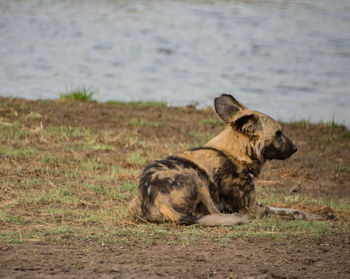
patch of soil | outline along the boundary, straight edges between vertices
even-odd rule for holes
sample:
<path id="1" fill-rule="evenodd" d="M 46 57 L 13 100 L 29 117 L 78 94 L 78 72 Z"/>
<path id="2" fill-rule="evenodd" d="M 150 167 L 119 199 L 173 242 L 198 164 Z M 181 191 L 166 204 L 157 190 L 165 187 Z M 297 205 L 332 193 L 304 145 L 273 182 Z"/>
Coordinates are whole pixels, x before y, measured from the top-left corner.
<path id="1" fill-rule="evenodd" d="M 96 247 L 77 242 L 60 246 L 48 243 L 33 243 L 0 245 L 0 278 L 7 278 L 243 278 L 247 279 L 288 278 L 350 278 L 350 240 L 348 235 L 334 235 L 313 239 L 290 239 L 286 242 L 281 242 L 265 239 L 247 241 L 238 239 L 227 244 L 217 242 L 212 239 L 202 239 L 193 245 L 187 246 L 169 245 L 164 239 L 149 245 L 139 243 L 128 246 L 115 246 L 111 248 Z"/>

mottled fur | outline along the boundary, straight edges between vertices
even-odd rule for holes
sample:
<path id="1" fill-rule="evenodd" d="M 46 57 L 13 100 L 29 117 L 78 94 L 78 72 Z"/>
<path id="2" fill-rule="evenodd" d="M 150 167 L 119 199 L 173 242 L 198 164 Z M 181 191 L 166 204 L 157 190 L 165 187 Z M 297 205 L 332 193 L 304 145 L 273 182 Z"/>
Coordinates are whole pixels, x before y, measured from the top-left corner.
<path id="1" fill-rule="evenodd" d="M 298 149 L 283 133 L 281 127 L 276 121 L 261 113 L 249 110 L 230 95 L 224 94 L 214 100 L 215 109 L 220 118 L 226 122 L 226 128 L 203 147 L 193 149 L 162 160 L 155 161 L 146 166 L 139 184 L 138 193 L 129 206 L 129 212 L 134 218 L 142 221 L 159 222 L 170 221 L 185 224 L 200 224 L 210 226 L 246 223 L 247 219 L 241 214 L 254 213 L 255 215 L 276 214 L 293 218 L 316 219 L 313 215 L 290 209 L 280 209 L 260 205 L 256 200 L 255 193 L 254 181 L 266 160 L 288 158 Z"/>

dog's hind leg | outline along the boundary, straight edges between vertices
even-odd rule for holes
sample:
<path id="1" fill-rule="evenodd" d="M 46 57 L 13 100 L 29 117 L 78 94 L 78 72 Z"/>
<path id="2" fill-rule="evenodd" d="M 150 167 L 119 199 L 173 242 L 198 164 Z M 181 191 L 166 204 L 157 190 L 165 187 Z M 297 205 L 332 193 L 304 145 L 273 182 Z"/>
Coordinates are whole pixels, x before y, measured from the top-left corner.
<path id="1" fill-rule="evenodd" d="M 160 194 L 159 194 L 154 202 L 154 206 L 149 208 L 149 213 L 148 218 L 150 221 L 157 222 L 171 221 L 172 222 L 179 223 L 179 221 L 185 214 L 179 212 L 174 209 L 172 205 L 171 200 L 168 195 Z"/>
<path id="2" fill-rule="evenodd" d="M 295 220 L 304 220 L 313 221 L 322 220 L 325 218 L 324 217 L 319 215 L 311 214 L 301 211 L 294 209 L 284 208 L 280 208 L 272 207 L 268 206 L 266 209 L 266 213 L 270 215 L 277 215 L 282 217 L 283 218 Z"/>
<path id="3" fill-rule="evenodd" d="M 173 209 L 173 207 L 169 204 L 162 204 L 159 206 L 159 210 L 162 215 L 163 215 L 164 219 L 170 221 L 175 222 L 177 223 L 183 216 L 184 215 L 180 213 Z"/>
<path id="4" fill-rule="evenodd" d="M 228 214 L 221 214 L 214 202 L 209 192 L 207 185 L 203 185 L 199 189 L 200 200 L 210 214 L 199 217 L 187 216 L 181 216 L 180 223 L 189 225 L 194 224 L 199 224 L 205 226 L 229 226 L 248 223 L 248 219 L 244 216 L 238 213 Z"/>
<path id="5" fill-rule="evenodd" d="M 157 199 L 155 203 L 155 207 L 157 210 L 153 212 L 151 221 L 161 222 L 166 221 L 171 221 L 175 223 L 183 224 L 187 225 L 198 224 L 205 226 L 228 226 L 240 224 L 244 224 L 248 223 L 247 218 L 237 213 L 231 214 L 214 214 L 206 215 L 201 217 L 191 216 L 179 212 L 174 209 L 170 201 L 166 195 L 160 195 Z M 212 211 L 217 210 L 215 209 L 211 209 Z M 214 204 L 212 205 L 216 208 Z"/>
<path id="6" fill-rule="evenodd" d="M 200 198 L 201 201 L 206 208 L 210 214 L 219 214 L 220 212 L 214 202 L 209 192 L 209 190 L 207 186 L 206 185 L 199 188 Z"/>

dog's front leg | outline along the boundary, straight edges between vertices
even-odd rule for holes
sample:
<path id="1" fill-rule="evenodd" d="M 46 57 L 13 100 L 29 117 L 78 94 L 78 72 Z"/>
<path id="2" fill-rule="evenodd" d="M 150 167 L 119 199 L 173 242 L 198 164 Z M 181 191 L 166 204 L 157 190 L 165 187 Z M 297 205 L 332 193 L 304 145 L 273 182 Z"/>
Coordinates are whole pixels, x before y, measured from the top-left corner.
<path id="1" fill-rule="evenodd" d="M 266 206 L 256 201 L 250 206 L 249 211 L 252 213 L 257 217 L 261 217 L 267 215 L 276 215 L 286 219 L 295 220 L 306 220 L 310 221 L 325 220 L 325 216 L 317 215 L 304 212 L 299 210 L 287 208 L 280 208 L 268 206 Z"/>
<path id="2" fill-rule="evenodd" d="M 307 213 L 299 210 L 287 208 L 280 208 L 268 206 L 262 204 L 256 200 L 256 198 L 255 191 L 251 191 L 249 194 L 248 198 L 250 206 L 249 207 L 249 211 L 255 215 L 255 217 L 261 217 L 267 215 L 276 215 L 286 219 L 295 220 L 306 220 L 310 221 L 325 220 L 325 216 L 323 216 Z"/>
<path id="3" fill-rule="evenodd" d="M 267 206 L 264 205 L 256 201 L 253 202 L 248 208 L 239 211 L 240 213 L 245 215 L 249 215 L 254 218 L 255 217 L 259 218 L 267 214 Z"/>
<path id="4" fill-rule="evenodd" d="M 286 208 L 280 208 L 268 206 L 266 208 L 266 214 L 273 215 L 277 215 L 282 217 L 283 218 L 295 220 L 303 220 L 314 221 L 321 220 L 325 219 L 325 217 L 320 215 L 310 214 L 299 210 Z"/>

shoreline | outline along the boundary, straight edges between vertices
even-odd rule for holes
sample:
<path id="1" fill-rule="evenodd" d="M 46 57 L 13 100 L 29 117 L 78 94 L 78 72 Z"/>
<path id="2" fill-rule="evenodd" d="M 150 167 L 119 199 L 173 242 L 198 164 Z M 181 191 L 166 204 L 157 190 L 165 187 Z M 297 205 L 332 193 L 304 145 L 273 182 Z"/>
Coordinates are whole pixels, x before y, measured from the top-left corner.
<path id="1" fill-rule="evenodd" d="M 84 102 L 83 100 L 82 103 L 106 104 L 109 105 L 129 105 L 145 107 L 149 106 L 154 107 L 179 108 L 192 108 L 200 111 L 204 110 L 210 110 L 214 111 L 213 106 L 201 106 L 197 103 L 180 106 L 182 105 L 173 105 L 168 103 L 164 101 L 152 100 L 132 100 L 128 101 L 114 100 L 110 100 L 102 102 L 95 100 Z M 275 120 L 281 123 L 299 124 L 306 125 L 318 125 L 335 126 L 344 127 L 350 131 L 350 122 L 348 127 L 344 122 L 335 122 L 334 115 L 327 121 L 325 120 L 313 121 L 306 119 L 294 120 L 284 121 L 277 118 Z M 63 100 L 59 98 L 53 99 L 31 99 L 19 97 L 8 97 L 0 96 L 0 100 L 21 100 L 31 102 L 57 102 L 61 103 L 70 102 L 74 102 L 78 103 L 82 101 L 77 100 L 75 101 Z"/>

